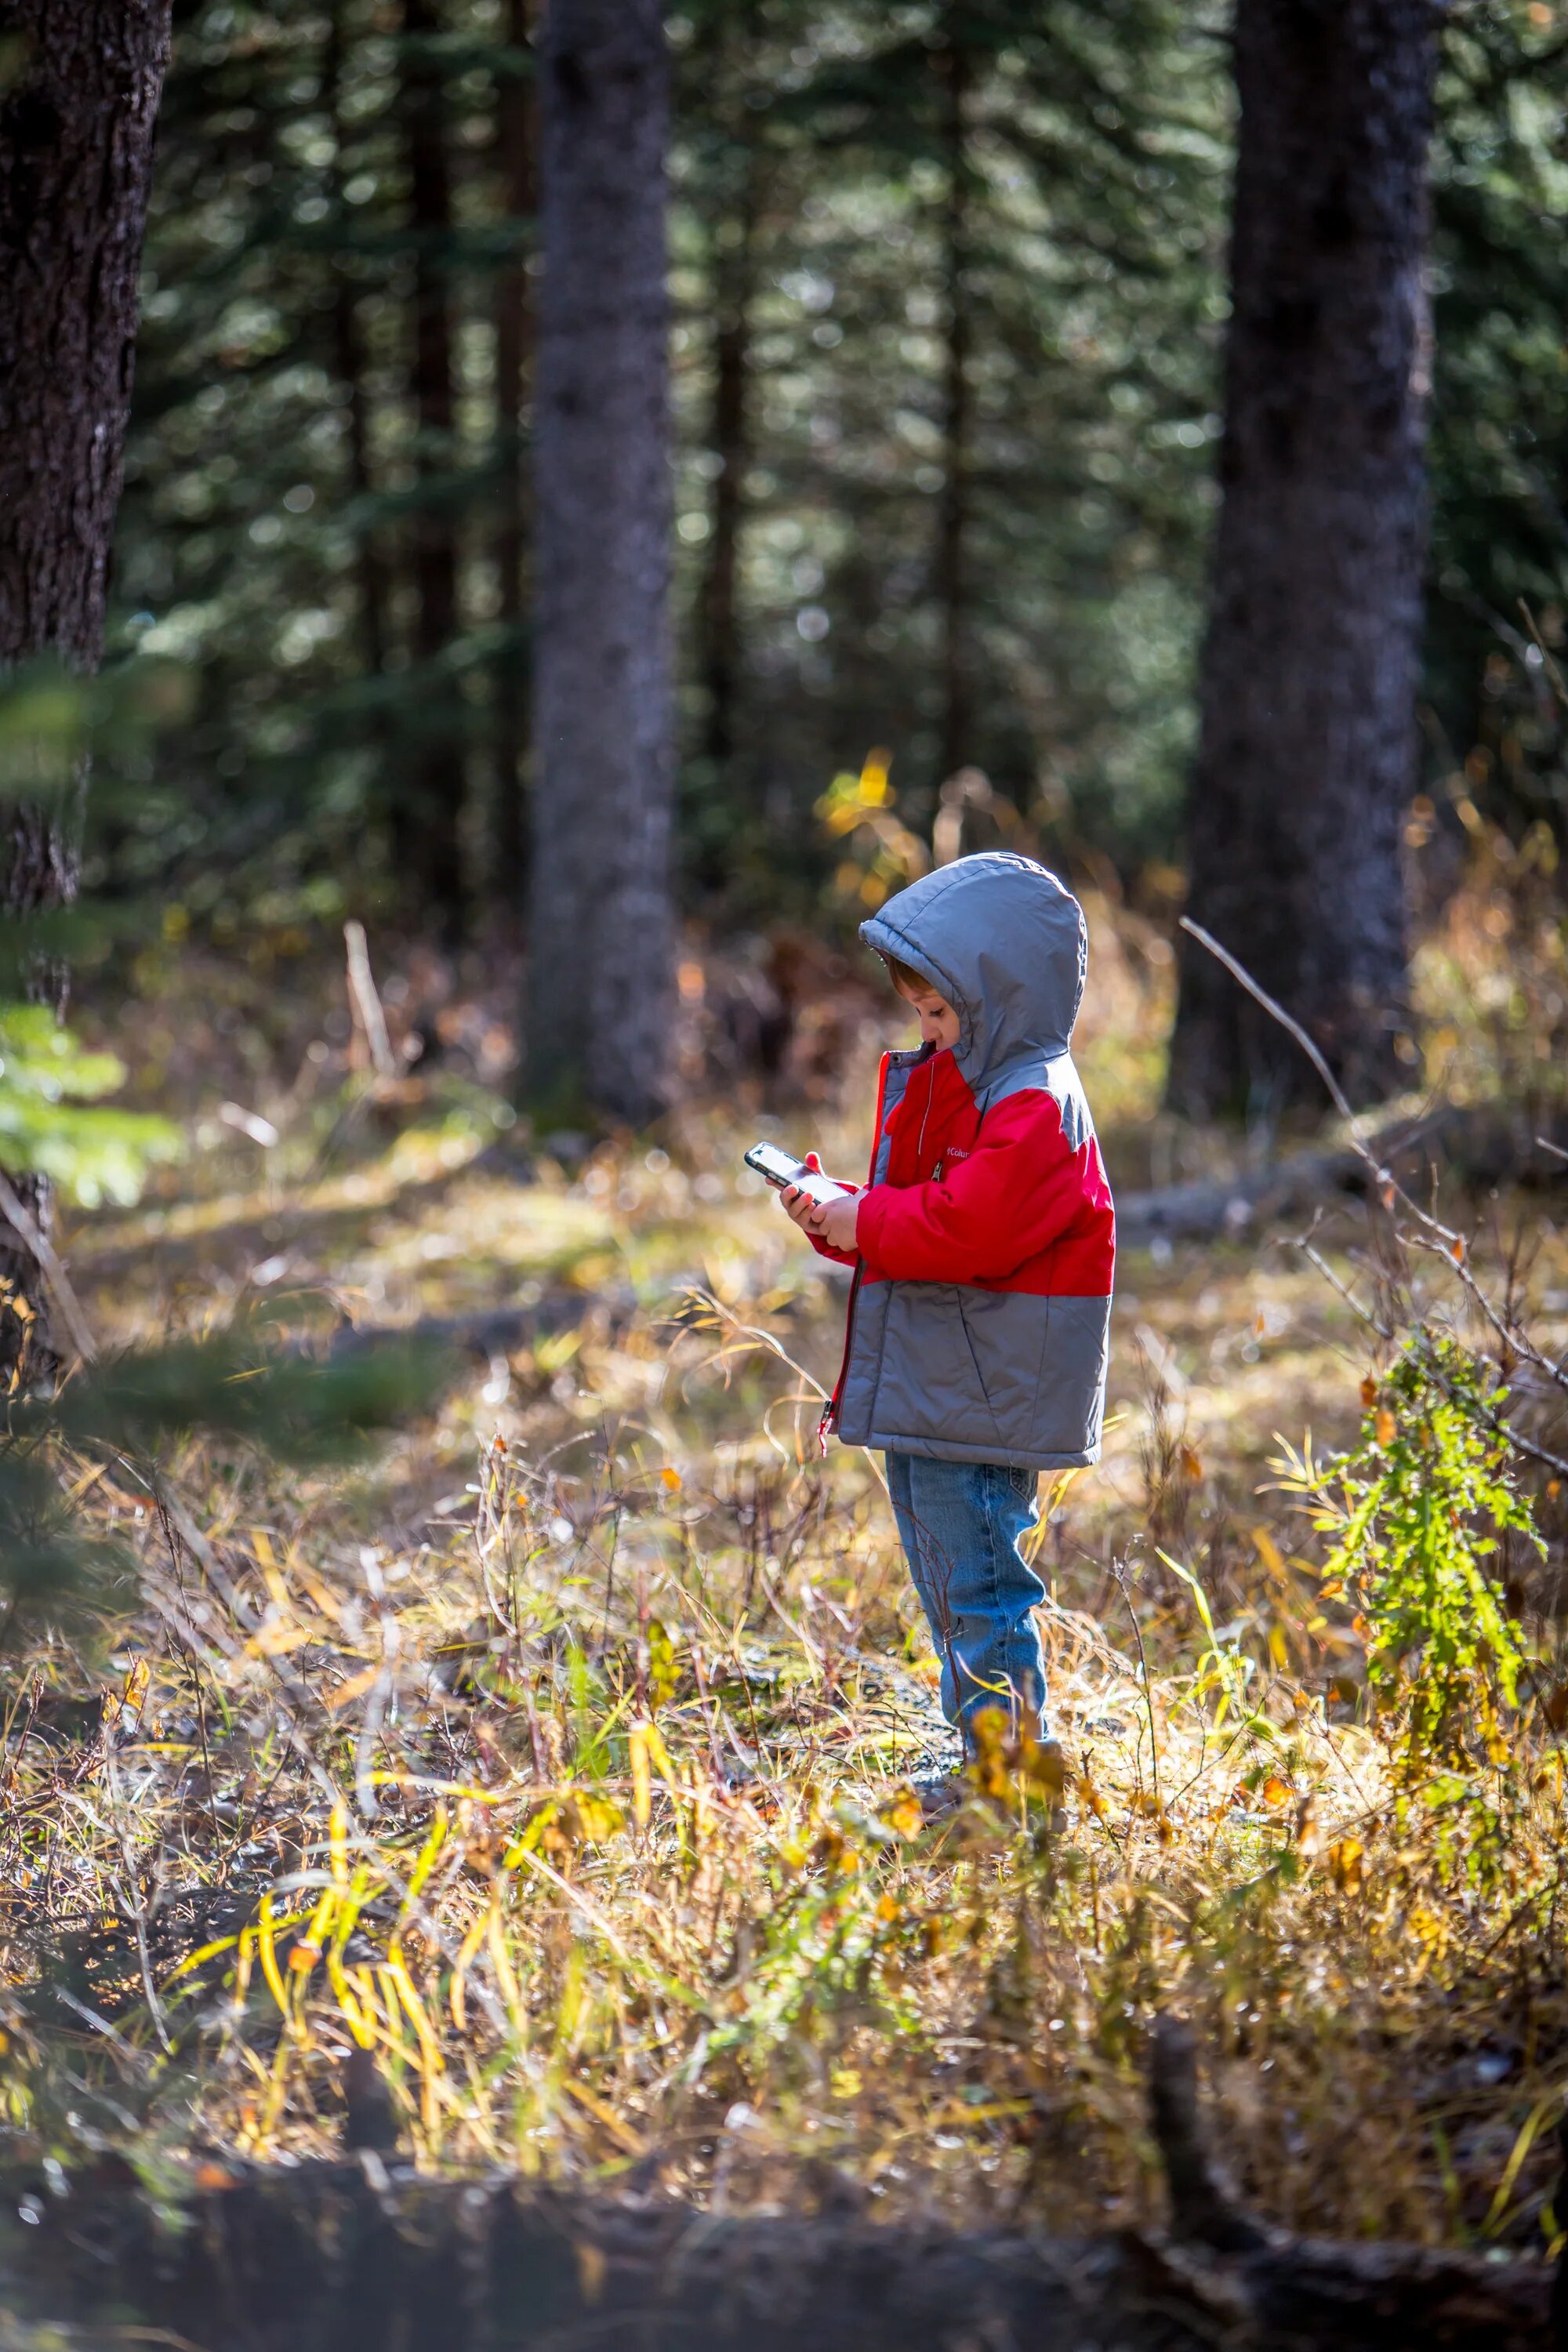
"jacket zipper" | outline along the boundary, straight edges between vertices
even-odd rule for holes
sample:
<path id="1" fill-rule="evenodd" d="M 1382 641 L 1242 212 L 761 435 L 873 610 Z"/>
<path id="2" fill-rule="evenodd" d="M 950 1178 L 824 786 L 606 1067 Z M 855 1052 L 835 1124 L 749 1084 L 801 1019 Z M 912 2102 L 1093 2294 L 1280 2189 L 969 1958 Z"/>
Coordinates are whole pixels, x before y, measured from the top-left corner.
<path id="1" fill-rule="evenodd" d="M 817 1430 L 819 1456 L 826 1456 L 828 1436 L 836 1429 L 848 1366 L 852 1343 L 854 1315 L 864 1270 L 863 1259 L 856 1267 L 847 1305 L 844 1349 L 834 1390 L 820 1416 Z"/>
<path id="2" fill-rule="evenodd" d="M 929 1064 L 927 1069 L 927 1098 L 922 1113 L 916 1150 L 916 1166 L 917 1173 L 923 1165 L 923 1149 L 924 1138 L 934 1095 L 934 1077 L 931 1067 Z"/>
<path id="3" fill-rule="evenodd" d="M 851 1353 L 855 1309 L 864 1274 L 864 1260 L 862 1255 L 856 1265 L 847 1311 L 844 1349 L 835 1388 L 821 1414 L 817 1429 L 819 1456 L 826 1457 L 828 1435 L 836 1429 Z M 877 1159 L 882 1137 L 883 1115 L 889 1056 L 884 1054 L 879 1069 L 879 1087 L 868 1181 L 874 1181 Z"/>

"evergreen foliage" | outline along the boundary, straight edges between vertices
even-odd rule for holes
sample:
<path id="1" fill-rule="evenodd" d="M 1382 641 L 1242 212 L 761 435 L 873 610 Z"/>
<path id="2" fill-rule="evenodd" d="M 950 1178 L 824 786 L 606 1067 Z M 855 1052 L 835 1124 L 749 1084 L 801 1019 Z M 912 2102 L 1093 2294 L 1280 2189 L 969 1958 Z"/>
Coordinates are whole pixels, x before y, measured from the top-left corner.
<path id="1" fill-rule="evenodd" d="M 963 755 L 1045 822 L 1053 850 L 1103 849 L 1124 866 L 1174 850 L 1211 507 L 1230 109 L 1222 14 L 1151 0 L 806 5 L 806 0 L 689 1 L 670 20 L 678 78 L 673 278 L 685 858 L 698 897 L 741 910 L 816 887 L 828 861 L 810 812 L 826 780 L 876 742 L 890 746 L 902 809 L 927 818 L 954 746 L 946 642 L 958 646 Z M 514 742 L 528 630 L 498 511 L 516 492 L 516 440 L 496 376 L 498 289 L 527 288 L 517 167 L 497 142 L 532 59 L 496 0 L 450 0 L 426 34 L 369 1 L 199 0 L 182 13 L 163 122 L 130 478 L 120 541 L 118 639 L 189 662 L 200 683 L 113 850 L 117 876 L 169 875 L 199 919 L 263 903 L 282 918 L 375 895 L 418 918 L 423 878 L 395 863 L 390 824 L 407 770 L 437 743 L 461 814 L 472 914 L 516 875 L 486 853 Z M 1559 752 L 1514 599 L 1528 594 L 1553 632 L 1564 596 L 1563 530 L 1550 494 L 1563 428 L 1555 139 L 1565 61 L 1527 7 L 1473 0 L 1449 24 L 1434 163 L 1437 253 L 1431 698 L 1435 770 L 1480 746 L 1502 810 L 1535 811 L 1556 793 Z M 450 221 L 418 219 L 399 106 L 412 46 L 437 78 L 450 183 Z M 417 278 L 436 268 L 447 288 L 456 395 L 450 434 L 434 449 L 413 384 Z M 457 611 L 438 653 L 421 631 L 417 550 L 434 520 L 457 551 Z M 962 313 L 962 513 L 953 537 L 953 332 Z"/>
<path id="2" fill-rule="evenodd" d="M 1427 654 L 1435 761 L 1451 770 L 1460 764 L 1480 803 L 1516 830 L 1563 809 L 1563 707 L 1552 695 L 1544 660 L 1563 646 L 1568 587 L 1568 528 L 1558 489 L 1568 466 L 1568 386 L 1562 350 L 1568 281 L 1561 225 L 1568 194 L 1563 129 L 1568 54 L 1547 10 L 1473 1 L 1453 12 L 1438 89 L 1439 130 L 1434 180 L 1434 397 L 1430 445 L 1433 509 Z"/>

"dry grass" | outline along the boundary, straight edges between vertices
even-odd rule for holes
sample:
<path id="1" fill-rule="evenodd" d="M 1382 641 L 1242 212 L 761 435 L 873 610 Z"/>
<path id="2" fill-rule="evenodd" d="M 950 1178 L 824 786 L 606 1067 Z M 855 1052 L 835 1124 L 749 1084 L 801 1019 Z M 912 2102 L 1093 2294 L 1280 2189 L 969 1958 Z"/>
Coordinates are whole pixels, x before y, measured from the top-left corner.
<path id="1" fill-rule="evenodd" d="M 83 1506 L 137 1536 L 145 1594 L 92 1661 L 40 1640 L 10 1673 L 0 1940 L 8 1980 L 7 2139 L 39 2153 L 125 2145 L 154 2179 L 177 2158 L 305 2155 L 337 2144 L 349 2049 L 370 2046 L 418 2160 L 649 2184 L 731 2207 L 865 2194 L 881 2209 L 1096 2227 L 1146 2216 L 1159 2198 L 1140 2080 L 1147 2020 L 1173 2004 L 1199 2021 L 1231 2170 L 1263 2211 L 1304 2230 L 1542 2247 L 1556 2234 L 1548 2151 L 1568 2072 L 1559 1872 L 1565 1810 L 1558 1751 L 1532 1717 L 1508 1768 L 1514 1836 L 1503 1869 L 1477 1884 L 1423 1806 L 1391 1802 L 1383 1742 L 1352 1703 L 1360 1637 L 1318 1601 L 1312 1539 L 1269 1485 L 1275 1433 L 1331 1444 L 1354 1427 L 1368 1343 L 1350 1307 L 1300 1258 L 1271 1245 L 1131 1255 L 1121 1269 L 1108 1459 L 1048 1502 L 1039 1546 L 1053 1707 L 1075 1774 L 1059 1836 L 1015 1774 L 941 1832 L 921 1827 L 907 1777 L 942 1752 L 928 1647 L 870 1465 L 851 1453 L 815 1458 L 813 1389 L 837 1364 L 838 1301 L 776 1210 L 736 1175 L 752 1111 L 689 1117 L 659 1146 L 509 1156 L 472 1073 L 392 1112 L 360 1105 L 347 1047 L 310 1063 L 298 1036 L 284 1076 L 248 1101 L 280 1127 L 273 1152 L 218 1137 L 177 1194 L 77 1234 L 74 1262 L 100 1328 L 119 1337 L 201 1323 L 259 1284 L 288 1317 L 392 1324 L 536 1300 L 537 1336 L 471 1364 L 437 1414 L 353 1479 L 302 1481 L 196 1448 L 167 1466 L 193 1526 L 187 1542 L 120 1471 L 98 1474 Z M 1088 1040 L 1117 1124 L 1146 1114 L 1164 966 L 1132 943 L 1117 1025 Z M 858 1159 L 859 1066 L 838 1103 L 785 1112 L 784 1129 Z M 1532 1280 L 1555 1312 L 1568 1303 L 1568 1251 L 1544 1228 Z M 1324 1242 L 1352 1281 L 1360 1236 L 1350 1221 Z"/>

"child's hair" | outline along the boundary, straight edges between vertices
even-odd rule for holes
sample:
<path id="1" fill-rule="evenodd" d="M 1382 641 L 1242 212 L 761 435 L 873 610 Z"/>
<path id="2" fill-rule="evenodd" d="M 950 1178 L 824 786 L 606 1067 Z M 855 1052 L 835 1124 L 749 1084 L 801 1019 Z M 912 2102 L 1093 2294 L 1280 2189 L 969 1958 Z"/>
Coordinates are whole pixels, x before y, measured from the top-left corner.
<path id="1" fill-rule="evenodd" d="M 932 984 L 927 977 L 885 951 L 879 950 L 892 984 L 902 994 L 908 996 L 931 993 Z"/>

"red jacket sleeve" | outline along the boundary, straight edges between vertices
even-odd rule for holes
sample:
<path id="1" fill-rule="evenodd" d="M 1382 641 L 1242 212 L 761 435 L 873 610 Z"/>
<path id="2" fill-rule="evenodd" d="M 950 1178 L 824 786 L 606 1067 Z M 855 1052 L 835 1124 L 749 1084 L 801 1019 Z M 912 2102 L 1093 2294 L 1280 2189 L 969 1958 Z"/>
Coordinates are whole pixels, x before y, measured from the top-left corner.
<path id="1" fill-rule="evenodd" d="M 1053 1098 L 1032 1091 L 1012 1097 L 983 1123 L 975 1150 L 942 1178 L 907 1186 L 876 1185 L 862 1196 L 858 1224 L 858 1244 L 870 1270 L 898 1280 L 966 1282 L 1005 1279 L 1067 1231 L 1085 1204 L 1086 1154 L 1070 1150 Z"/>

